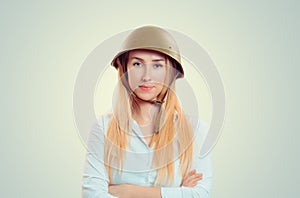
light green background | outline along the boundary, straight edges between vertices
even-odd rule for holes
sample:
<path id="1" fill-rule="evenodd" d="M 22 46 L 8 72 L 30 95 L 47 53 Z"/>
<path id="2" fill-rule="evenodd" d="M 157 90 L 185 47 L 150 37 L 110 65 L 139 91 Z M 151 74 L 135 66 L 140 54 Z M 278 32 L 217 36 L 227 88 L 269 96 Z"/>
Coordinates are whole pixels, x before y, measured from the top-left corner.
<path id="1" fill-rule="evenodd" d="M 25 198 L 41 197 L 45 198 L 62 197 L 79 198 L 81 193 L 81 181 L 85 150 L 77 133 L 73 119 L 72 98 L 75 79 L 81 65 L 88 54 L 100 43 L 114 34 L 146 24 L 154 24 L 176 30 L 188 35 L 204 47 L 217 65 L 224 82 L 226 95 L 226 119 L 222 134 L 213 152 L 214 171 L 213 198 L 298 197 L 300 180 L 299 169 L 299 104 L 299 51 L 299 23 L 300 13 L 298 1 L 273 1 L 269 0 L 235 1 L 106 1 L 5 1 L 1 0 L 0 5 L 0 15 L 1 35 L 0 40 L 1 64 L 0 82 L 1 90 L 0 101 L 1 123 L 0 127 L 1 135 L 0 197 Z"/>

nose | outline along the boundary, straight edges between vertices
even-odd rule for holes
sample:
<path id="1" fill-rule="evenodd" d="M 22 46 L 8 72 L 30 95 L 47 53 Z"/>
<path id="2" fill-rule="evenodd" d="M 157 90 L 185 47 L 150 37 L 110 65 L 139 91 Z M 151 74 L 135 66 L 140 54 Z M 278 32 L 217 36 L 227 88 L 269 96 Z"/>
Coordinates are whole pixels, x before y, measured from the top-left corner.
<path id="1" fill-rule="evenodd" d="M 151 81 L 151 72 L 152 74 L 151 69 L 151 67 L 149 64 L 145 65 L 144 70 L 144 72 L 142 77 L 142 81 L 147 82 L 147 81 Z"/>

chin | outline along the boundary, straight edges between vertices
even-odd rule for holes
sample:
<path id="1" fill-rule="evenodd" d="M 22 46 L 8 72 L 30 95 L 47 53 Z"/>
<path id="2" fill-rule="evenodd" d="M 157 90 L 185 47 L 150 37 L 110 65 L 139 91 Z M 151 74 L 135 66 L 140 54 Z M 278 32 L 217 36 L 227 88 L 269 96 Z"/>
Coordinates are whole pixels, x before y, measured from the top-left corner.
<path id="1" fill-rule="evenodd" d="M 152 96 L 149 95 L 136 93 L 136 95 L 140 98 L 144 100 L 150 101 L 155 99 L 158 97 L 156 95 L 152 95 Z"/>
<path id="2" fill-rule="evenodd" d="M 137 96 L 140 98 L 147 101 L 151 101 L 157 98 L 155 97 L 143 97 Z"/>

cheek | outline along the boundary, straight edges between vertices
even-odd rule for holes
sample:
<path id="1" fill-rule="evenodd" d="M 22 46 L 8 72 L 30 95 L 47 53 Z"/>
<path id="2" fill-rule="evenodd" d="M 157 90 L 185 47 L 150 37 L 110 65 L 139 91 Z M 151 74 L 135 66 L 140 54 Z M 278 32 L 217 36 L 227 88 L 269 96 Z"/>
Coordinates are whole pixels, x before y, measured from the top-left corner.
<path id="1" fill-rule="evenodd" d="M 140 79 L 138 73 L 133 70 L 129 70 L 128 73 L 128 82 L 131 89 L 134 90 L 138 85 L 140 81 Z"/>
<path id="2" fill-rule="evenodd" d="M 166 79 L 166 71 L 165 70 L 163 71 L 157 72 L 153 77 L 155 81 L 161 84 L 164 84 Z"/>

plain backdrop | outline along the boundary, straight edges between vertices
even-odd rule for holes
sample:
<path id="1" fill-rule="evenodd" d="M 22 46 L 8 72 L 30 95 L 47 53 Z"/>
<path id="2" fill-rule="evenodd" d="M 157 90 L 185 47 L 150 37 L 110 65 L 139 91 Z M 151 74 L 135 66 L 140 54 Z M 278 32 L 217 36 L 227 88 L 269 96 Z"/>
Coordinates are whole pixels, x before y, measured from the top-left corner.
<path id="1" fill-rule="evenodd" d="M 235 0 L 205 1 L 153 1 L 98 1 L 94 0 L 82 1 L 73 0 L 61 1 L 17 1 L 0 0 L 0 68 L 0 115 L 1 121 L 0 128 L 1 134 L 0 197 L 23 198 L 41 197 L 45 198 L 62 197 L 81 198 L 81 182 L 85 151 L 84 147 L 74 123 L 72 100 L 75 80 L 81 65 L 90 52 L 104 40 L 118 33 L 146 24 L 152 24 L 176 30 L 188 35 L 207 50 L 216 64 L 224 82 L 226 97 L 226 117 L 222 133 L 213 151 L 213 163 L 214 177 L 212 198 L 242 197 L 246 198 L 271 197 L 275 198 L 299 196 L 299 133 L 299 71 L 299 32 L 300 4 L 297 0 L 277 1 L 265 0 L 239 1 Z"/>

